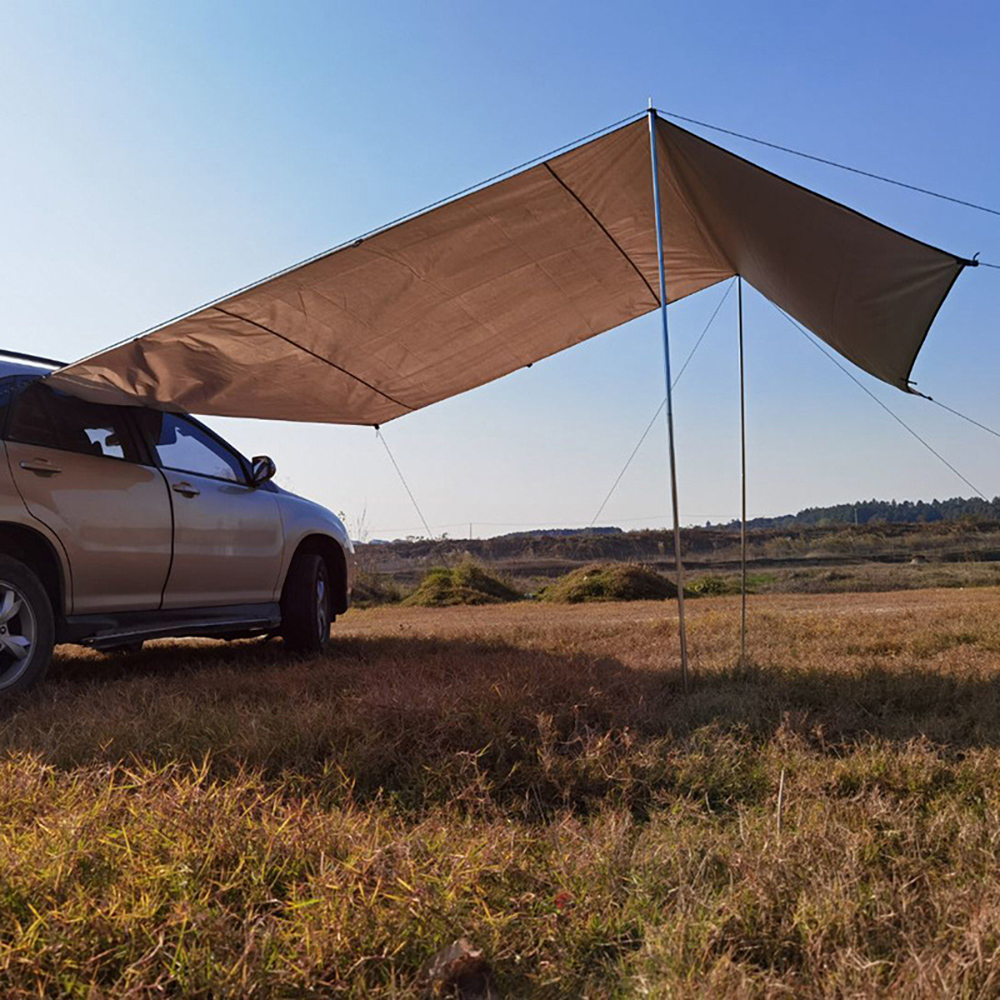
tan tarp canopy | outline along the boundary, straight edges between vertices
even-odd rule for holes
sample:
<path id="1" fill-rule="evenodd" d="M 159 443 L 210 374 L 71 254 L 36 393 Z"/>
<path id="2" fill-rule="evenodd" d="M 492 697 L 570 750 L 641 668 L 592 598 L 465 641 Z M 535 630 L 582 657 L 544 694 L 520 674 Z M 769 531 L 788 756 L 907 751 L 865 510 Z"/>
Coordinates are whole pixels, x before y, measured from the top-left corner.
<path id="1" fill-rule="evenodd" d="M 75 394 L 206 414 L 353 424 L 378 424 L 503 376 L 659 307 L 648 122 L 644 117 L 554 158 L 259 283 L 136 338 L 57 371 L 52 380 Z M 903 390 L 932 320 L 965 262 L 778 177 L 658 117 L 656 121 L 668 292 L 671 302 L 738 274 L 860 368 Z"/>

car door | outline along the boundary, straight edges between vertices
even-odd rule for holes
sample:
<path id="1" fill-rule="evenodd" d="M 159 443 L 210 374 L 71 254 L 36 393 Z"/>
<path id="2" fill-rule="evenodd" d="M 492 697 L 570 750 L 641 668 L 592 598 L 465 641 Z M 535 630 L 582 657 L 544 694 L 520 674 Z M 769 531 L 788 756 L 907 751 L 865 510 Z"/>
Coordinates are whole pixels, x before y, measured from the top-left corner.
<path id="1" fill-rule="evenodd" d="M 171 558 L 172 530 L 170 500 L 163 477 L 143 449 L 125 408 L 88 402 L 63 394 L 36 380 L 13 399 L 6 429 L 7 452 L 14 482 L 30 513 L 54 532 L 67 552 L 72 584 L 72 613 L 158 609 Z"/>
<path id="2" fill-rule="evenodd" d="M 141 409 L 138 416 L 145 436 L 168 483 L 174 518 L 173 560 L 164 594 L 163 609 L 266 603 L 275 600 L 283 554 L 283 533 L 276 493 L 269 487 L 254 488 L 249 482 L 247 465 L 237 453 L 206 428 L 186 416 Z"/>

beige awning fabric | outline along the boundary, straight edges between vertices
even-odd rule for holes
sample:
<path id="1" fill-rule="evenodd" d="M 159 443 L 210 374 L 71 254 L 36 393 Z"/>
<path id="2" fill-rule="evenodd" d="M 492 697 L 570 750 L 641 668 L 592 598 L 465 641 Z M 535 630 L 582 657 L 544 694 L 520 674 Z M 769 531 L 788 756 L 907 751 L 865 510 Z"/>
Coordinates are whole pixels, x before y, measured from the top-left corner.
<path id="1" fill-rule="evenodd" d="M 206 414 L 349 424 L 379 424 L 501 377 L 659 307 L 648 122 L 643 117 L 570 151 L 273 277 L 131 340 L 58 370 L 50 380 L 76 395 Z M 860 368 L 906 391 L 910 370 L 936 312 L 966 262 L 913 239 L 758 167 L 660 118 L 656 119 L 668 297 L 672 302 L 738 274 Z"/>

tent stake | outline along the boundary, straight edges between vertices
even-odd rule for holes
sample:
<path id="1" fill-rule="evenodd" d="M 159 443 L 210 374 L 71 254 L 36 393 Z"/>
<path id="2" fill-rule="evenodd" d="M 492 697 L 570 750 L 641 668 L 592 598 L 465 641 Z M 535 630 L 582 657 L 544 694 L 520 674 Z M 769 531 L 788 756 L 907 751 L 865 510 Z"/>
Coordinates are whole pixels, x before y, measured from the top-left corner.
<path id="1" fill-rule="evenodd" d="M 657 117 L 656 110 L 650 106 L 648 113 L 651 149 L 651 165 L 658 262 L 658 267 L 666 389 L 666 412 L 673 521 L 673 535 L 678 608 L 681 661 L 683 686 L 685 693 L 689 691 L 689 677 L 685 613 L 683 568 L 681 558 L 681 543 L 672 400 L 672 384 L 667 310 L 668 298 L 665 269 L 661 204 L 658 168 L 656 125 Z"/>

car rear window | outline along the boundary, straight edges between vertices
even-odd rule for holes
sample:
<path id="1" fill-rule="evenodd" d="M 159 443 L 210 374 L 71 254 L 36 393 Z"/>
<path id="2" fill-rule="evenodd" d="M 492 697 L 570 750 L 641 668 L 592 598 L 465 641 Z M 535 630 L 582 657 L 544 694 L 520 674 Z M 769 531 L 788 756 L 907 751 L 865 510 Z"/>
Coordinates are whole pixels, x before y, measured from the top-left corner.
<path id="1" fill-rule="evenodd" d="M 41 383 L 33 383 L 15 397 L 6 436 L 13 441 L 75 453 L 138 462 L 142 459 L 135 444 L 124 408 L 103 404 L 91 403 L 56 391 Z"/>

